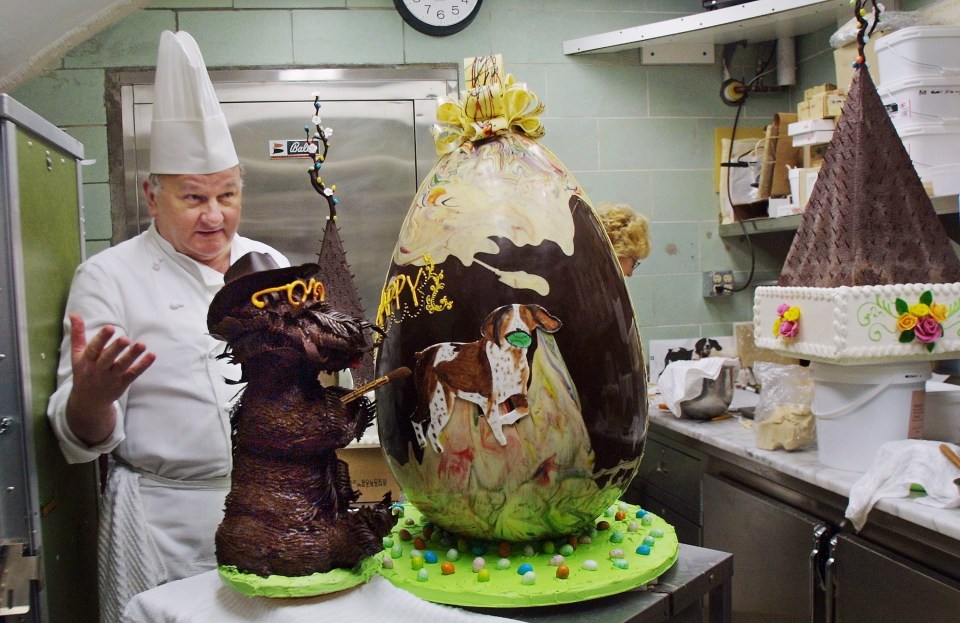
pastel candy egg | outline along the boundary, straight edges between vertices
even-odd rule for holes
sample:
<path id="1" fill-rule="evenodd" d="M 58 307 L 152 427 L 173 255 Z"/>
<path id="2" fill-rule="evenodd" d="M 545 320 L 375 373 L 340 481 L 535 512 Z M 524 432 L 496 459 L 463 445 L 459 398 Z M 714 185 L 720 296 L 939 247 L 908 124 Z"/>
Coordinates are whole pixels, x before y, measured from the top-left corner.
<path id="1" fill-rule="evenodd" d="M 522 575 L 533 570 L 533 566 L 528 563 L 524 563 L 519 565 L 517 569 L 518 574 Z"/>
<path id="2" fill-rule="evenodd" d="M 496 565 L 497 569 L 506 569 L 510 568 L 511 564 L 510 560 L 507 558 L 499 558 Z"/>
<path id="3" fill-rule="evenodd" d="M 477 580 L 480 582 L 489 582 L 491 577 L 488 569 L 484 568 L 477 571 Z"/>
<path id="4" fill-rule="evenodd" d="M 422 568 L 418 570 L 416 578 L 418 582 L 426 582 L 429 578 L 429 574 L 428 569 Z"/>
<path id="5" fill-rule="evenodd" d="M 590 571 L 594 571 L 598 569 L 598 564 L 595 560 L 589 559 L 584 561 L 582 564 L 583 569 Z"/>
<path id="6" fill-rule="evenodd" d="M 472 568 L 475 573 L 486 568 L 486 560 L 482 557 L 475 557 L 472 563 Z"/>
<path id="7" fill-rule="evenodd" d="M 524 573 L 521 579 L 521 583 L 524 585 L 530 585 L 534 584 L 536 580 L 536 576 L 535 572 L 531 570 Z"/>

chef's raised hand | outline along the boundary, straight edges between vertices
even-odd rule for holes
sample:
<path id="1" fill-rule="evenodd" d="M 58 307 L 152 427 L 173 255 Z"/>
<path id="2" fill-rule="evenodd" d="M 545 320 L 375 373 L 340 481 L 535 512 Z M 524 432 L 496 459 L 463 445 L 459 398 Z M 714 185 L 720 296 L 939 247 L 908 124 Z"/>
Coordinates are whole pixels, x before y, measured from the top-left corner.
<path id="1" fill-rule="evenodd" d="M 116 413 L 113 404 L 129 387 L 155 360 L 155 355 L 147 351 L 145 345 L 140 342 L 132 343 L 128 337 L 120 336 L 110 341 L 115 332 L 114 327 L 104 327 L 87 343 L 84 320 L 78 314 L 72 313 L 68 315 L 71 326 L 71 357 L 73 372 L 73 385 L 67 406 L 67 420 L 71 430 L 82 441 L 91 446 L 97 445 L 109 437 L 116 423 Z"/>

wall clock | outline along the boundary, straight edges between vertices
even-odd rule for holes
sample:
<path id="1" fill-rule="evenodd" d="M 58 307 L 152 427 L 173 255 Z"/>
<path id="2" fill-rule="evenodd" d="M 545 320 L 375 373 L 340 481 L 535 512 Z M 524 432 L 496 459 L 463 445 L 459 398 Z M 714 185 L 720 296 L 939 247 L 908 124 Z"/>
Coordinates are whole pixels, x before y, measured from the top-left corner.
<path id="1" fill-rule="evenodd" d="M 405 22 L 418 31 L 431 36 L 448 36 L 463 30 L 473 21 L 480 9 L 483 0 L 394 0 L 395 7 Z"/>

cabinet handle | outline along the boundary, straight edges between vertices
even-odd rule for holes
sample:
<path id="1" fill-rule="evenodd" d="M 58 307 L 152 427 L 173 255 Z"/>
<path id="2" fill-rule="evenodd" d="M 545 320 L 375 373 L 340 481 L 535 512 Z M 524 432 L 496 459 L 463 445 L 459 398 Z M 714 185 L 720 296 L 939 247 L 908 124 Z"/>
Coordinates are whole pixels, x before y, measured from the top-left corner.
<path id="1" fill-rule="evenodd" d="M 826 600 L 826 594 L 828 582 L 825 559 L 830 555 L 830 540 L 836 532 L 830 525 L 825 523 L 819 523 L 813 527 L 813 544 L 809 558 L 809 591 L 811 623 L 819 622 L 818 613 L 821 599 Z"/>
<path id="2" fill-rule="evenodd" d="M 825 608 L 825 623 L 834 623 L 835 598 L 834 591 L 836 568 L 836 551 L 838 540 L 836 535 L 830 541 L 830 555 L 825 564 L 826 583 Z"/>
<path id="3" fill-rule="evenodd" d="M 655 469 L 656 473 L 665 475 L 668 474 L 667 463 L 661 459 L 658 459 L 656 465 Z"/>

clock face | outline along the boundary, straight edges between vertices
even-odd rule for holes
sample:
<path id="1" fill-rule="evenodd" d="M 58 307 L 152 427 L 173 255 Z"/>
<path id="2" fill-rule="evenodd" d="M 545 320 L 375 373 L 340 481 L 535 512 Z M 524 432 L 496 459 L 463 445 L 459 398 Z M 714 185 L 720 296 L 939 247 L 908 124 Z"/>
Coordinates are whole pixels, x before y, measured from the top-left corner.
<path id="1" fill-rule="evenodd" d="M 411 27 L 425 34 L 436 36 L 444 36 L 453 34 L 462 30 L 468 26 L 476 16 L 483 0 L 394 0 L 395 6 L 402 17 Z"/>

